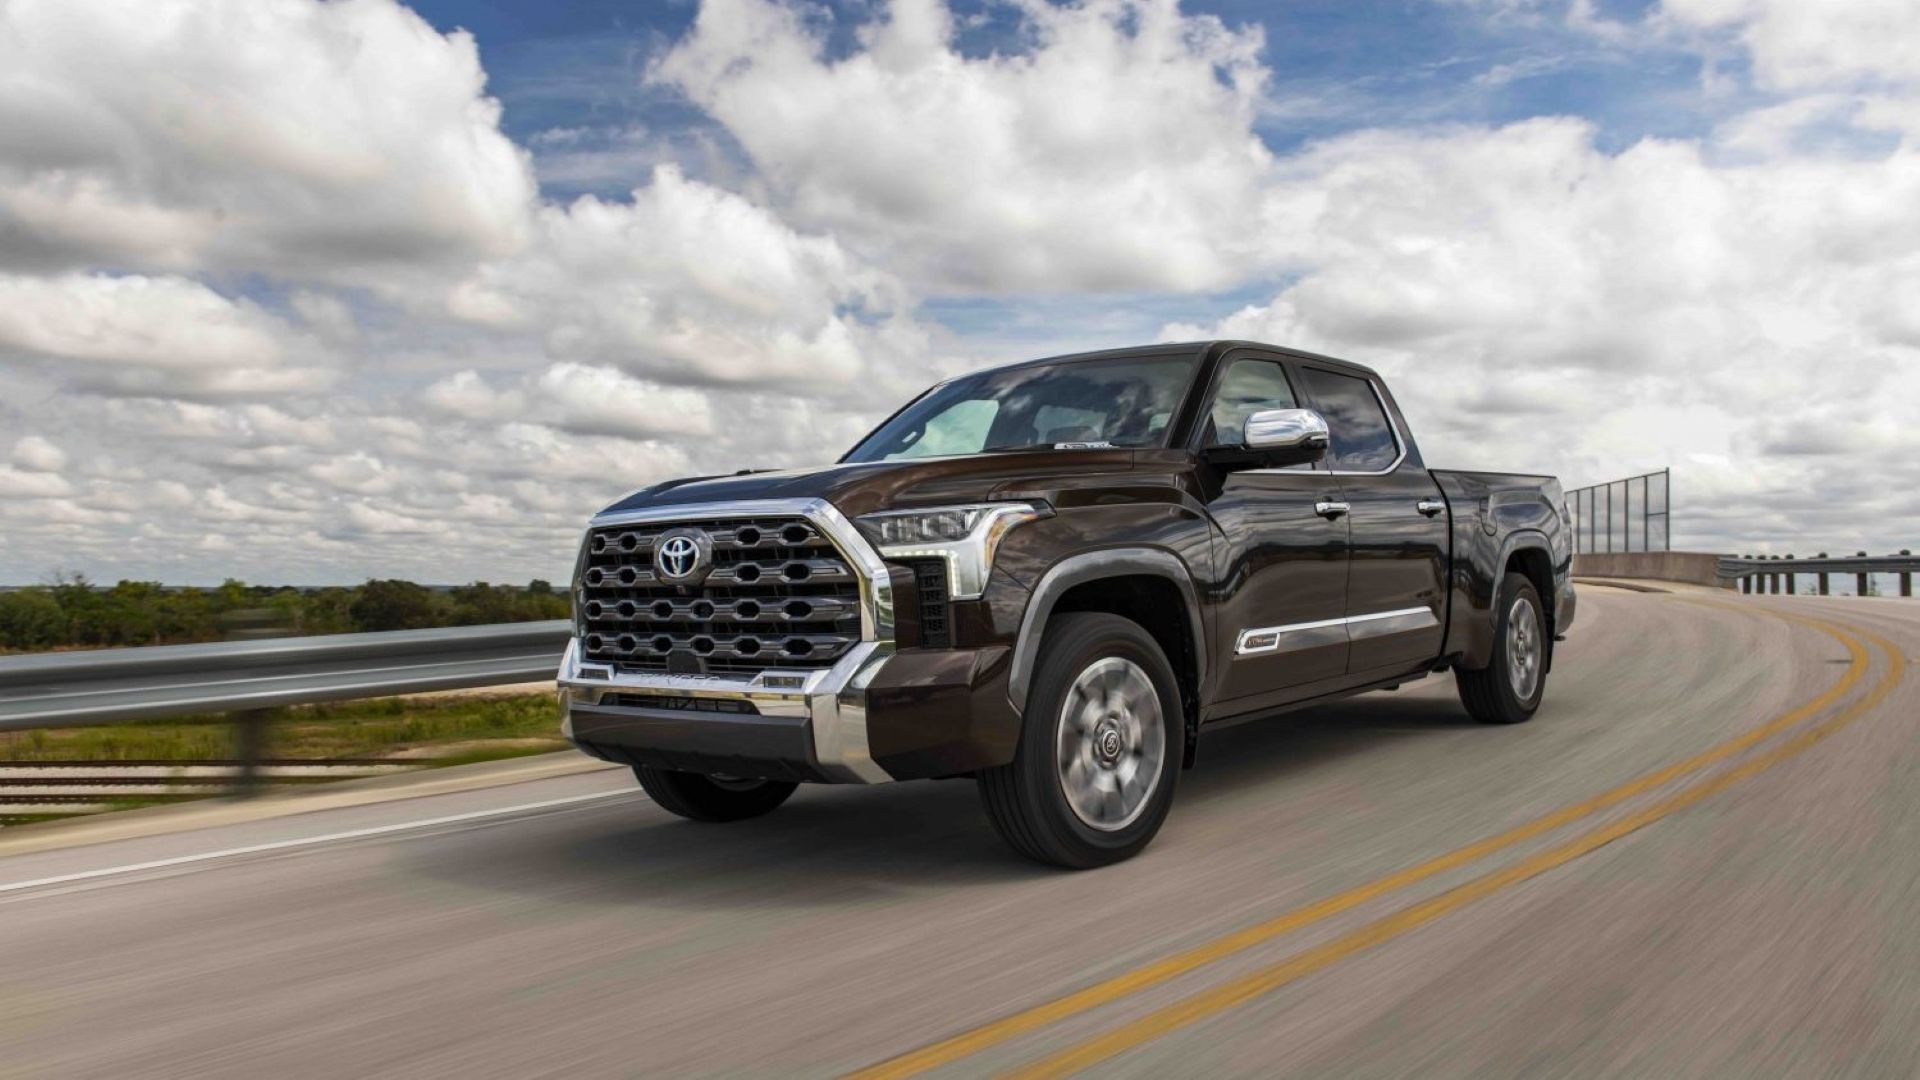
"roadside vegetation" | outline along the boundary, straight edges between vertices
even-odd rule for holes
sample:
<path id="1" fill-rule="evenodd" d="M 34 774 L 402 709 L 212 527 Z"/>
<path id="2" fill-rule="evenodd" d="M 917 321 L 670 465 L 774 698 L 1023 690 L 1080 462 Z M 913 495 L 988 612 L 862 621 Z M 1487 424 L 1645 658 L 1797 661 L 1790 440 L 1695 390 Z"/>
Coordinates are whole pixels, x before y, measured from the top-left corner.
<path id="1" fill-rule="evenodd" d="M 439 590 L 403 580 L 372 580 L 358 586 L 314 588 L 251 586 L 231 579 L 217 588 L 170 588 L 154 582 L 126 581 L 104 588 L 76 575 L 47 585 L 0 591 L 0 651 L 16 652 L 189 643 L 245 637 L 379 631 L 565 618 L 570 608 L 564 592 L 539 579 L 522 586 L 477 583 Z"/>
<path id="2" fill-rule="evenodd" d="M 273 710 L 268 730 L 267 757 L 282 759 L 415 758 L 438 765 L 474 762 L 563 749 L 553 697 L 547 693 L 503 696 L 450 696 L 376 699 Z M 229 716 L 205 716 L 153 722 L 136 722 L 93 727 L 0 733 L 0 763 L 24 764 L 39 761 L 211 761 L 235 758 L 235 730 Z"/>

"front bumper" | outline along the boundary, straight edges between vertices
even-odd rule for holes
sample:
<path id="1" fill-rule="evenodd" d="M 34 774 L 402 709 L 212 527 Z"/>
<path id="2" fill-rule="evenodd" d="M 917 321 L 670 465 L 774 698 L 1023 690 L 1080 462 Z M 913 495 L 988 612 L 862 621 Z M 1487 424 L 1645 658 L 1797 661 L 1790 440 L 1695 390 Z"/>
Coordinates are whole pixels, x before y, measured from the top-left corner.
<path id="1" fill-rule="evenodd" d="M 579 662 L 577 647 L 570 643 L 559 674 L 563 733 L 578 749 L 605 760 L 691 772 L 796 781 L 858 783 L 960 775 L 1012 761 L 1022 723 L 1006 699 L 1011 650 L 1005 647 L 893 650 L 865 642 L 831 668 L 812 671 L 771 671 L 752 678 L 626 674 Z"/>
<path id="2" fill-rule="evenodd" d="M 862 642 L 829 668 L 810 670 L 772 669 L 751 677 L 620 673 L 607 666 L 580 662 L 578 641 L 570 641 L 558 678 L 563 735 L 584 752 L 608 760 L 698 772 L 828 782 L 879 783 L 893 778 L 873 760 L 867 731 L 866 688 L 892 653 L 890 644 Z"/>

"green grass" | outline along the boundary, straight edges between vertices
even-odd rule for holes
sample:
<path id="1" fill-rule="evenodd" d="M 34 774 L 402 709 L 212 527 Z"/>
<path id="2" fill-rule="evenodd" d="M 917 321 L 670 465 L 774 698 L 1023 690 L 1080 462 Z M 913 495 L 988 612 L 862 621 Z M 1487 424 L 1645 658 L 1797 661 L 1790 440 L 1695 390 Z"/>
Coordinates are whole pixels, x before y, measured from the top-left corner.
<path id="1" fill-rule="evenodd" d="M 490 760 L 562 748 L 557 711 L 551 694 L 533 694 L 499 697 L 391 698 L 272 710 L 266 755 L 276 758 L 372 758 L 399 751 L 417 751 L 441 764 Z M 235 729 L 228 717 L 218 715 L 68 729 L 0 733 L 0 761 L 18 763 L 53 760 L 148 760 L 188 761 L 236 758 Z M 448 754 L 434 755 L 435 746 L 447 747 Z M 543 740 L 535 745 L 511 740 Z"/>

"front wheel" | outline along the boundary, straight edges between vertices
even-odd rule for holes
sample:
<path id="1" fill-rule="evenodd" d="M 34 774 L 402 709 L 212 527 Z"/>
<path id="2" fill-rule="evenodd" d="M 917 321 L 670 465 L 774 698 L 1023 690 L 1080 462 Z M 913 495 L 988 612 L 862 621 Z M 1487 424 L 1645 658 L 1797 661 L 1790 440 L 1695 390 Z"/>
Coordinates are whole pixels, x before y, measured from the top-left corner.
<path id="1" fill-rule="evenodd" d="M 1512 724 L 1532 718 L 1543 698 L 1546 675 L 1547 635 L 1543 605 L 1533 583 L 1519 574 L 1509 574 L 1502 580 L 1495 604 L 1494 648 L 1489 666 L 1478 670 L 1455 670 L 1460 700 L 1472 716 L 1483 723 Z"/>
<path id="2" fill-rule="evenodd" d="M 755 779 L 741 779 L 667 770 L 640 764 L 633 769 L 641 787 L 658 806 L 681 817 L 704 822 L 729 822 L 760 816 L 780 806 L 795 791 L 797 783 Z"/>
<path id="3" fill-rule="evenodd" d="M 979 787 L 989 819 L 1008 844 L 1035 861 L 1072 868 L 1091 868 L 1127 859 L 1145 847 L 1163 823 L 1172 801 L 1183 729 L 1173 670 L 1153 637 L 1131 620 L 1107 613 L 1067 613 L 1051 621 L 1042 644 L 1019 745 L 1013 763 L 980 772 Z"/>

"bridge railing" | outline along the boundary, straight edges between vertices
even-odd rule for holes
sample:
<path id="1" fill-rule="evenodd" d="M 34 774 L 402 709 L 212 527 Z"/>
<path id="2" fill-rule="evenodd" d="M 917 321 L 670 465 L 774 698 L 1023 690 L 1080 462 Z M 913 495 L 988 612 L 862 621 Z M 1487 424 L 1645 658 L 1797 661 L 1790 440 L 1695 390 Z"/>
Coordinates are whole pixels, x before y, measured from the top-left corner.
<path id="1" fill-rule="evenodd" d="M 212 713 L 234 714 L 246 789 L 252 789 L 264 751 L 267 710 L 287 706 L 554 679 L 570 628 L 567 619 L 535 622 L 38 654 L 0 657 L 0 731 L 87 725 Z"/>
<path id="2" fill-rule="evenodd" d="M 1861 552 L 1851 556 L 1831 556 L 1825 553 L 1810 557 L 1782 556 L 1756 556 L 1722 557 L 1718 563 L 1718 574 L 1723 579 L 1739 581 L 1743 592 L 1796 594 L 1799 575 L 1810 574 L 1815 576 L 1817 595 L 1830 595 L 1830 578 L 1834 573 L 1855 575 L 1856 595 L 1870 595 L 1872 574 L 1897 574 L 1899 596 L 1912 597 L 1912 576 L 1920 567 L 1920 559 L 1904 549 L 1897 554 L 1876 556 Z"/>

